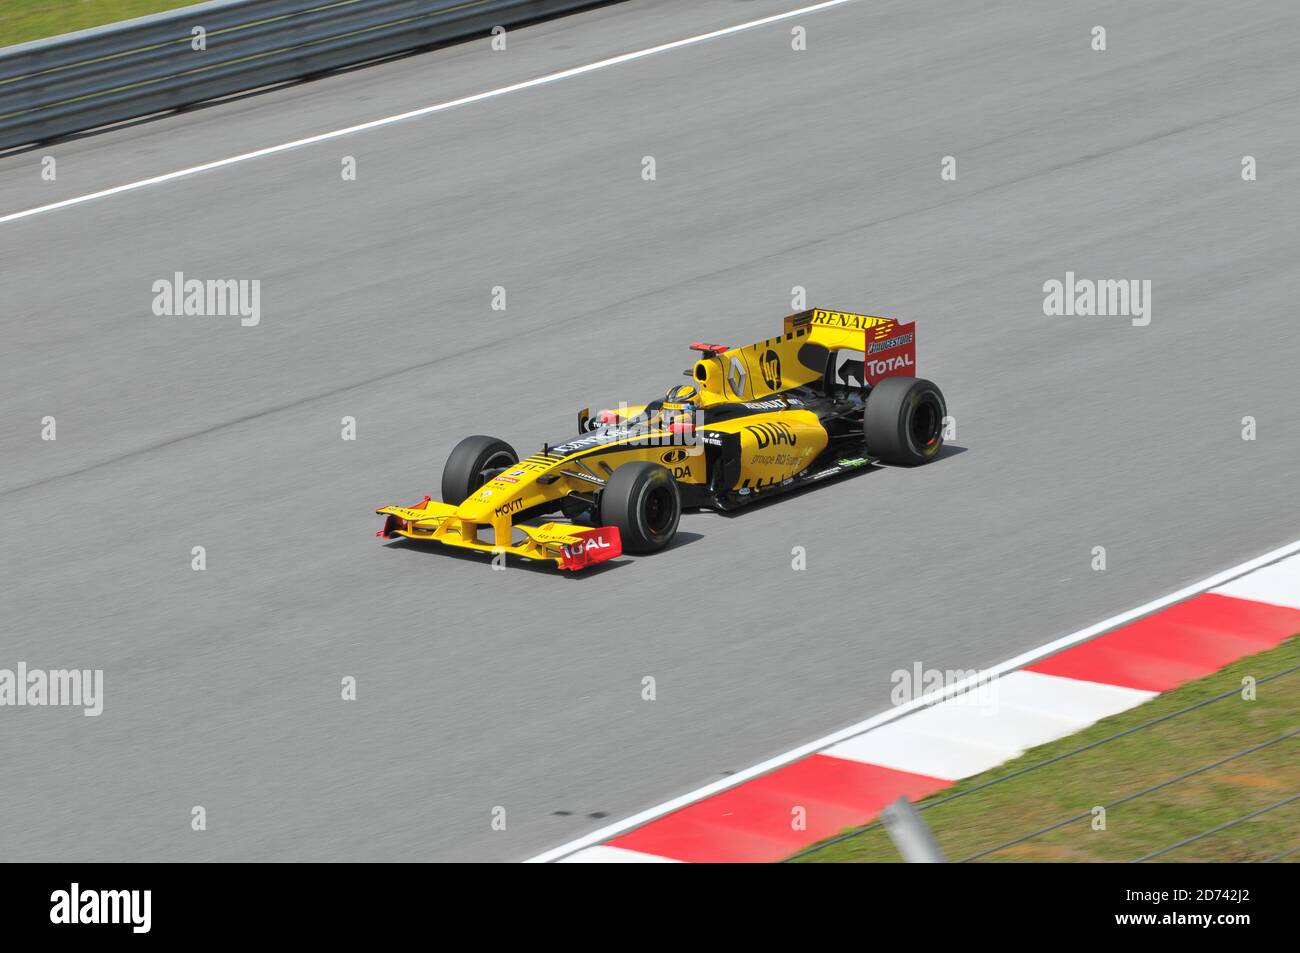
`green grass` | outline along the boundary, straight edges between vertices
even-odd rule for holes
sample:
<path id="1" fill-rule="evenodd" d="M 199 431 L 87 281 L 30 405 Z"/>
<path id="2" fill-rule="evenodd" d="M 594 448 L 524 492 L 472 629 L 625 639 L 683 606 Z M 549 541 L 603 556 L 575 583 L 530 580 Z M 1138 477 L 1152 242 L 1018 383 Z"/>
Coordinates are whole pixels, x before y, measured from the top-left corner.
<path id="1" fill-rule="evenodd" d="M 0 0 L 0 47 L 11 45 L 177 8 L 191 4 L 174 0 Z"/>
<path id="2" fill-rule="evenodd" d="M 1240 693 L 1243 676 L 1259 678 L 1300 665 L 1299 636 L 1270 651 L 1244 659 L 1204 679 L 1190 683 L 1068 737 L 1034 749 L 1018 759 L 929 797 L 921 807 L 1233 689 L 1235 694 L 1082 753 L 922 812 L 949 860 L 959 860 L 1124 797 L 1300 727 L 1300 670 L 1257 686 L 1257 701 L 1242 700 Z M 1091 817 L 983 857 L 989 861 L 1130 861 L 1300 793 L 1300 735 L 1296 736 L 1108 810 L 1105 830 L 1092 830 Z M 1159 857 L 1157 862 L 1259 861 L 1300 845 L 1300 800 Z M 900 858 L 884 830 L 878 827 L 805 856 L 798 862 L 895 862 Z"/>

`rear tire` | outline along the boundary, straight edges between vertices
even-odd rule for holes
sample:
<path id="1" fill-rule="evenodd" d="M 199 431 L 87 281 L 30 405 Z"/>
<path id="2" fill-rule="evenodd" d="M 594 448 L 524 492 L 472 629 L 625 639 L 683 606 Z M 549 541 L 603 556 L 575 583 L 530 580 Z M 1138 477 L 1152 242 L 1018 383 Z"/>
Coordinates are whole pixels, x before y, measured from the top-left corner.
<path id="1" fill-rule="evenodd" d="M 902 377 L 890 377 L 879 382 L 869 393 L 864 414 L 864 435 L 868 453 L 891 465 L 914 466 L 928 462 L 937 456 L 943 444 L 943 422 L 946 415 L 946 405 L 939 387 L 928 380 Z"/>
<path id="2" fill-rule="evenodd" d="M 602 523 L 618 527 L 625 552 L 643 554 L 660 551 L 671 542 L 677 529 L 681 513 L 680 492 L 671 474 L 664 466 L 644 461 L 635 461 L 619 466 L 610 477 L 601 494 L 599 509 Z"/>
<path id="3" fill-rule="evenodd" d="M 452 451 L 444 468 L 441 485 L 443 502 L 459 505 L 500 471 L 509 468 L 518 462 L 518 456 L 510 445 L 496 438 L 482 435 L 473 435 L 461 440 Z"/>

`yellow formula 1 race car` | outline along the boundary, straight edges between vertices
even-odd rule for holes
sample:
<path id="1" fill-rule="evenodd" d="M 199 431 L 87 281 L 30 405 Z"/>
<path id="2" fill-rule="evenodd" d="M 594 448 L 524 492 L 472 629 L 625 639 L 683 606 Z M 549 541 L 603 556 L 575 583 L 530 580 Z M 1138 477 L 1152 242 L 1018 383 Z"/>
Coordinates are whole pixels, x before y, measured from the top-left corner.
<path id="1" fill-rule="evenodd" d="M 627 553 L 653 553 L 672 542 L 683 509 L 705 507 L 723 511 L 873 464 L 912 466 L 933 460 L 942 448 L 946 404 L 937 385 L 916 377 L 915 325 L 880 317 L 815 309 L 787 316 L 782 335 L 742 347 L 695 343 L 690 346 L 702 355 L 685 373 L 693 382 L 672 387 L 661 400 L 578 416 L 578 433 L 521 460 L 509 444 L 489 436 L 468 436 L 452 450 L 441 479 L 442 503 L 427 498 L 411 506 L 384 506 L 376 511 L 387 518 L 379 537 L 405 537 L 490 553 L 506 553 L 575 570 Z M 538 517 L 557 513 L 565 519 L 539 522 Z"/>

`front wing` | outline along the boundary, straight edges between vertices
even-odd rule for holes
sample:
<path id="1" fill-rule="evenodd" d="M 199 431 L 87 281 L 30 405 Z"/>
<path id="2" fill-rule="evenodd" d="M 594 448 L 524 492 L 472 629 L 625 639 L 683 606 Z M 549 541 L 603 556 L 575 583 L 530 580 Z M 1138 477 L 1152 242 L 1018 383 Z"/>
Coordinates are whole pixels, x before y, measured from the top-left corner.
<path id="1" fill-rule="evenodd" d="M 533 560 L 551 560 L 562 570 L 578 570 L 622 555 L 621 538 L 617 526 L 588 527 L 570 523 L 548 522 L 537 526 L 515 525 L 512 530 L 523 534 L 523 538 L 508 545 L 478 540 L 478 529 L 484 525 L 456 517 L 458 507 L 427 498 L 410 507 L 387 506 L 377 509 L 375 513 L 388 516 L 384 526 L 376 535 L 381 538 L 403 537 L 415 540 L 429 540 L 451 546 L 494 554 L 505 553 Z"/>

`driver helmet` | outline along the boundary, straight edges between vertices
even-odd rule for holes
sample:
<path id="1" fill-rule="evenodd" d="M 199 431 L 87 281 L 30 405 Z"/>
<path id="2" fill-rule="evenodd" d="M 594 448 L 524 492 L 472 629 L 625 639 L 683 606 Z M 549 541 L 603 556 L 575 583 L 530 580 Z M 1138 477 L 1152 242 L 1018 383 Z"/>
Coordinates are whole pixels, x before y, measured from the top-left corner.
<path id="1" fill-rule="evenodd" d="M 693 410 L 698 391 L 692 384 L 679 384 L 669 388 L 664 399 L 665 405 L 678 405 L 678 408 L 685 410 Z"/>

